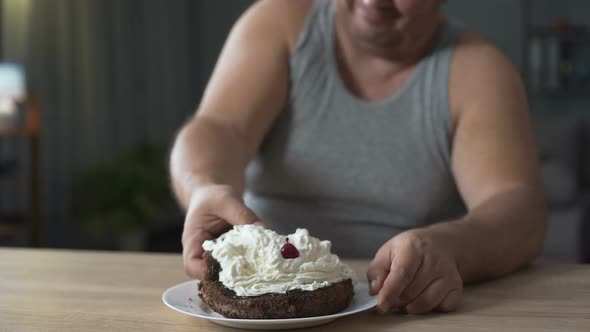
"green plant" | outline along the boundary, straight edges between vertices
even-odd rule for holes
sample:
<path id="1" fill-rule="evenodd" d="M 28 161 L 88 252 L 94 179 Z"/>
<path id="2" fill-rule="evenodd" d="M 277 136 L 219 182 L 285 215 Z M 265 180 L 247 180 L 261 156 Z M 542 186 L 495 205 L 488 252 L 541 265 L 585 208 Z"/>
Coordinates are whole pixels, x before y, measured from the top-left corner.
<path id="1" fill-rule="evenodd" d="M 114 234 L 123 235 L 139 228 L 150 226 L 168 209 L 173 205 L 173 199 L 169 188 L 166 161 L 166 148 L 158 145 L 148 144 L 143 144 L 117 157 L 111 162 L 83 172 L 75 179 L 73 193 L 74 212 L 75 216 L 82 224 L 83 229 L 92 237 L 98 238 Z"/>

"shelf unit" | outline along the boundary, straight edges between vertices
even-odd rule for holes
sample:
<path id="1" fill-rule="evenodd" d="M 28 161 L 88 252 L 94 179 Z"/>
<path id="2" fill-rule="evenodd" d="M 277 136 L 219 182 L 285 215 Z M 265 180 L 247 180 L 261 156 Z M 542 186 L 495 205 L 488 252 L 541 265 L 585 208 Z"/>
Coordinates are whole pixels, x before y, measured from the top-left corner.
<path id="1" fill-rule="evenodd" d="M 522 53 L 523 76 L 528 90 L 531 94 L 555 97 L 579 97 L 590 96 L 590 79 L 588 78 L 582 83 L 576 81 L 575 75 L 568 76 L 568 84 L 561 83 L 564 67 L 574 73 L 573 62 L 563 64 L 561 54 L 552 54 L 557 58 L 548 61 L 553 62 L 540 69 L 535 69 L 531 59 L 537 57 L 537 55 L 532 56 L 531 51 L 531 42 L 535 40 L 545 42 L 549 41 L 556 42 L 560 48 L 566 42 L 570 48 L 569 52 L 575 52 L 573 48 L 588 47 L 590 50 L 590 26 L 574 25 L 566 25 L 562 27 L 544 26 L 533 24 L 532 19 L 532 13 L 535 0 L 521 0 L 521 16 L 523 36 L 522 45 Z M 545 49 L 539 51 L 538 57 L 542 56 L 542 52 L 551 52 Z M 587 65 L 590 72 L 590 61 L 584 65 Z M 535 76 L 533 80 L 533 71 L 537 70 Z M 561 48 L 559 50 L 553 52 L 562 52 Z M 540 62 L 543 60 L 537 59 L 535 60 Z"/>
<path id="2" fill-rule="evenodd" d="M 590 43 L 590 29 L 578 26 L 569 28 L 564 30 L 557 30 L 554 28 L 545 26 L 541 26 L 529 25 L 528 33 L 529 37 L 552 38 L 556 38 L 560 40 L 567 41 L 574 43 Z"/>
<path id="3" fill-rule="evenodd" d="M 12 128 L 0 128 L 0 139 L 6 138 L 21 139 L 28 141 L 29 164 L 27 170 L 19 170 L 16 174 L 0 175 L 0 182 L 7 185 L 9 181 L 16 185 L 21 184 L 28 179 L 29 193 L 27 209 L 23 211 L 0 211 L 0 237 L 9 237 L 14 236 L 24 231 L 28 233 L 30 244 L 37 247 L 42 246 L 44 242 L 44 236 L 41 223 L 41 183 L 40 164 L 41 160 L 40 141 L 40 132 L 41 132 L 39 103 L 37 98 L 33 96 L 29 96 L 26 101 L 25 116 L 25 122 L 22 127 Z"/>

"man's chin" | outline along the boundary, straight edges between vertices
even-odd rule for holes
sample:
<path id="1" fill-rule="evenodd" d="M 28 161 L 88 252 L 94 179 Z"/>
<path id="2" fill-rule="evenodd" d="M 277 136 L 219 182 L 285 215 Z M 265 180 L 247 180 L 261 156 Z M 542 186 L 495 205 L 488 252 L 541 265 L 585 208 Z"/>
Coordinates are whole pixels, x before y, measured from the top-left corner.
<path id="1" fill-rule="evenodd" d="M 370 31 L 357 29 L 353 34 L 354 38 L 356 44 L 365 48 L 378 49 L 394 49 L 400 45 L 401 41 L 400 36 L 390 30 L 384 31 Z"/>

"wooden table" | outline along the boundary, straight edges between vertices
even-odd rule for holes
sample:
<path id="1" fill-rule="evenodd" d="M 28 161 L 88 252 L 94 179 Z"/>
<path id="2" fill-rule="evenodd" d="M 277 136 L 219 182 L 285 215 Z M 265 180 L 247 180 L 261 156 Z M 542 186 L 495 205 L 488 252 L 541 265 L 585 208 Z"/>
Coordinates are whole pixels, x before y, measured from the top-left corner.
<path id="1" fill-rule="evenodd" d="M 180 255 L 15 249 L 0 249 L 0 332 L 41 331 L 94 331 L 105 332 L 128 331 L 239 331 L 211 323 L 205 320 L 177 313 L 164 305 L 161 300 L 162 291 L 185 280 Z M 533 267 L 504 279 L 470 286 L 466 289 L 464 304 L 458 312 L 451 314 L 434 314 L 422 316 L 379 315 L 372 311 L 341 318 L 332 323 L 311 329 L 316 331 L 488 331 L 590 331 L 590 267 L 579 265 L 559 266 L 554 265 Z M 368 262 L 354 261 L 350 264 L 361 273 L 366 267 Z"/>

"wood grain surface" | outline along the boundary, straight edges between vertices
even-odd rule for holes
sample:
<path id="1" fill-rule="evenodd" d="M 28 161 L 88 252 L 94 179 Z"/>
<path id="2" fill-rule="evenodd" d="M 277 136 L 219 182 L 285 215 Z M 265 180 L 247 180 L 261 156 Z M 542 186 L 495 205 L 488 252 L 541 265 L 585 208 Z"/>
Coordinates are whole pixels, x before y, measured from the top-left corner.
<path id="1" fill-rule="evenodd" d="M 49 250 L 14 249 L 0 249 L 0 332 L 39 331 L 94 331 L 107 332 L 130 331 L 240 331 L 172 311 L 161 302 L 161 295 L 166 288 L 189 279 L 184 274 L 180 255 Z M 465 291 L 464 303 L 458 312 L 450 314 L 433 314 L 421 316 L 409 316 L 396 314 L 382 315 L 370 311 L 338 319 L 333 323 L 309 329 L 313 331 L 501 331 L 590 331 L 590 267 L 581 265 L 544 265 L 532 267 L 502 279 L 468 286 Z M 363 277 L 368 261 L 349 261 L 353 268 Z"/>

